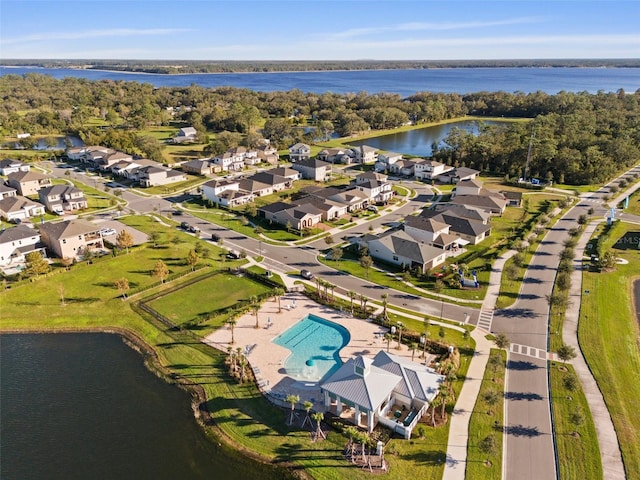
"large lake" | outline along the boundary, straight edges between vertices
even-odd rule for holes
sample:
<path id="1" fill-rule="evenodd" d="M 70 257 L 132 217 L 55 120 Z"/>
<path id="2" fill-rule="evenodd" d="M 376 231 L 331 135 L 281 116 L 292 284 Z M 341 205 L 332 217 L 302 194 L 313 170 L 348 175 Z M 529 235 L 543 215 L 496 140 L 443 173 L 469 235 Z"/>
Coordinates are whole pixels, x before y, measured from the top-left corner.
<path id="1" fill-rule="evenodd" d="M 269 468 L 229 454 L 208 440 L 194 418 L 188 393 L 159 379 L 145 368 L 141 356 L 123 343 L 119 336 L 107 334 L 48 334 L 44 335 L 0 335 L 0 398 L 2 406 L 0 448 L 0 476 L 3 480 L 56 479 L 66 480 L 109 479 L 130 480 L 261 479 L 284 478 L 274 474 Z"/>
<path id="2" fill-rule="evenodd" d="M 440 69 L 343 71 L 207 74 L 161 75 L 92 70 L 13 67 L 0 67 L 0 75 L 35 73 L 50 75 L 56 78 L 75 77 L 97 80 L 106 79 L 145 82 L 158 87 L 183 87 L 196 84 L 206 87 L 229 86 L 267 92 L 298 89 L 304 92 L 322 93 L 326 92 L 343 93 L 364 91 L 369 93 L 390 92 L 406 97 L 420 91 L 455 93 L 461 94 L 481 91 L 532 92 L 540 91 L 552 94 L 562 91 L 595 93 L 599 91 L 613 92 L 622 89 L 630 93 L 640 88 L 640 68 L 444 68 Z"/>

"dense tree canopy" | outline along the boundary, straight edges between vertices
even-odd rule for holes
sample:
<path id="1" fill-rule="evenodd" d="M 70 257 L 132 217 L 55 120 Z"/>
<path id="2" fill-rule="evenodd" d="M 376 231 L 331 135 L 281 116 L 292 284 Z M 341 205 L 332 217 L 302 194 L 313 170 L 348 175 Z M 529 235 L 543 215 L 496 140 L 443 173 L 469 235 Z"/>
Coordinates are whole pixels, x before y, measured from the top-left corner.
<path id="1" fill-rule="evenodd" d="M 630 94 L 623 92 L 593 94 L 562 92 L 552 96 L 543 92 L 530 93 L 479 92 L 468 95 L 421 92 L 406 98 L 389 93 L 369 94 L 363 92 L 340 95 L 333 93 L 305 93 L 298 90 L 267 93 L 229 87 L 205 88 L 197 85 L 156 88 L 149 84 L 109 80 L 93 81 L 77 78 L 56 79 L 38 74 L 28 74 L 23 76 L 11 75 L 0 77 L 0 123 L 4 136 L 26 131 L 35 134 L 77 134 L 87 143 L 98 143 L 154 158 L 161 158 L 161 145 L 151 137 L 141 137 L 136 131 L 152 125 L 166 125 L 172 119 L 194 126 L 205 141 L 207 132 L 216 132 L 207 151 L 217 153 L 231 141 L 246 137 L 248 143 L 255 143 L 256 133 L 261 125 L 263 137 L 270 139 L 277 148 L 284 148 L 297 141 L 318 142 L 335 132 L 342 136 L 357 134 L 372 129 L 389 129 L 408 123 L 436 122 L 466 115 L 531 118 L 531 122 L 510 123 L 505 126 L 481 125 L 479 135 L 457 130 L 452 131 L 445 145 L 436 148 L 434 156 L 441 161 L 513 177 L 523 176 L 530 140 L 533 144 L 529 175 L 574 184 L 603 182 L 621 170 L 633 164 L 640 156 L 640 91 Z M 96 117 L 101 118 L 110 126 L 99 130 L 88 122 Z"/>

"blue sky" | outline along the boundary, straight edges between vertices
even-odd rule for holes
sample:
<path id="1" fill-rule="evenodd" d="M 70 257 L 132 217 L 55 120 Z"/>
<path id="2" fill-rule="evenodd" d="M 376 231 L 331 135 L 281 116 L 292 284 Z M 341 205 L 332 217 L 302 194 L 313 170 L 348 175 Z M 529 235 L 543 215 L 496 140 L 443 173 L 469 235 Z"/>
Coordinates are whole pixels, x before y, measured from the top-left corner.
<path id="1" fill-rule="evenodd" d="M 54 0 L 0 0 L 0 58 L 174 59 L 179 60 L 351 60 L 362 59 L 397 60 L 580 58 L 640 58 L 640 1 L 523 1 L 517 0 L 464 2 L 455 0 L 378 1 L 374 0 L 314 1 L 297 0 L 273 1 L 158 0 L 150 2 L 131 0 L 92 0 L 76 1 Z"/>

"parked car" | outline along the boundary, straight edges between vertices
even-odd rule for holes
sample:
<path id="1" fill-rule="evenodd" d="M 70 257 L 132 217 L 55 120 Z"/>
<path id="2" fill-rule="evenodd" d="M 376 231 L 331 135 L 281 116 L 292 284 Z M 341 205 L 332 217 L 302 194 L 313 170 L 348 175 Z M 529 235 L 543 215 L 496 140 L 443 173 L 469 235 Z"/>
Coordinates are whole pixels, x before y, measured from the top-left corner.
<path id="1" fill-rule="evenodd" d="M 304 279 L 311 280 L 314 278 L 314 274 L 312 272 L 303 269 L 303 270 L 300 271 L 300 276 L 304 278 Z"/>
<path id="2" fill-rule="evenodd" d="M 217 233 L 213 233 L 212 232 L 211 237 L 212 240 L 217 242 L 220 238 L 220 237 Z"/>
<path id="3" fill-rule="evenodd" d="M 100 232 L 103 237 L 105 236 L 116 235 L 117 233 L 118 232 L 114 229 L 110 228 L 102 228 L 100 231 Z"/>
<path id="4" fill-rule="evenodd" d="M 234 259 L 240 259 L 242 256 L 241 252 L 240 252 L 237 250 L 230 250 L 227 255 L 227 257 Z"/>
<path id="5" fill-rule="evenodd" d="M 378 212 L 378 208 L 374 205 L 369 205 L 366 210 L 377 213 Z"/>
<path id="6" fill-rule="evenodd" d="M 189 222 L 183 221 L 180 225 L 181 228 L 188 231 L 190 228 Z"/>

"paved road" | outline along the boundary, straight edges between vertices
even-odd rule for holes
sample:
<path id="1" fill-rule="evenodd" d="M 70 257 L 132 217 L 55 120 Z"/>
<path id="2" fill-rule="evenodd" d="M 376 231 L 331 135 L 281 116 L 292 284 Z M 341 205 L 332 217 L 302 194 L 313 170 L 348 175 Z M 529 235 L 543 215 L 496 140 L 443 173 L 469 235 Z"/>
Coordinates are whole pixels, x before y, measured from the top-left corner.
<path id="1" fill-rule="evenodd" d="M 593 215 L 603 217 L 609 214 L 609 209 L 603 202 L 608 189 L 604 187 L 595 193 L 584 195 L 576 205 L 560 219 L 548 233 L 535 253 L 527 270 L 518 301 L 511 308 L 495 311 L 491 330 L 495 333 L 506 333 L 511 343 L 508 359 L 505 392 L 505 423 L 504 478 L 509 479 L 515 478 L 525 480 L 544 480 L 557 478 L 553 433 L 551 424 L 547 368 L 549 309 L 546 296 L 551 293 L 559 261 L 559 253 L 564 249 L 563 242 L 568 236 L 567 230 L 576 226 L 579 217 L 593 208 Z M 622 176 L 629 178 L 631 173 L 640 172 L 640 166 Z"/>

